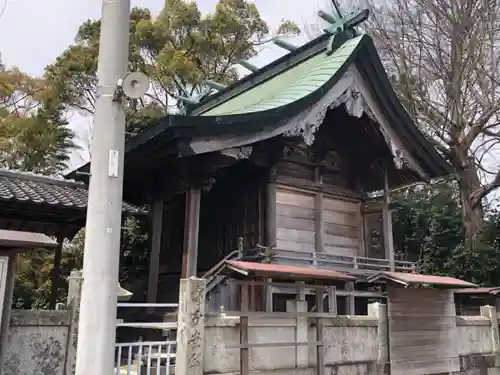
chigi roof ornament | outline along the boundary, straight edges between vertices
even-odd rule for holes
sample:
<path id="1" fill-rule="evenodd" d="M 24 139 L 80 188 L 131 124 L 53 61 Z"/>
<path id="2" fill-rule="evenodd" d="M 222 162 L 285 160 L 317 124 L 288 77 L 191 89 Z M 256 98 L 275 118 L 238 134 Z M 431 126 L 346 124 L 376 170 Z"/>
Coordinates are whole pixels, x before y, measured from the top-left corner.
<path id="1" fill-rule="evenodd" d="M 360 35 L 355 28 L 368 19 L 370 13 L 368 9 L 362 9 L 358 8 L 353 11 L 344 14 L 336 0 L 332 0 L 333 5 L 337 14 L 336 16 L 335 16 L 323 11 L 318 11 L 318 16 L 327 22 L 332 24 L 324 30 L 327 34 L 332 34 L 327 48 L 327 55 L 331 55 L 336 50 L 344 43 L 348 40 Z"/>

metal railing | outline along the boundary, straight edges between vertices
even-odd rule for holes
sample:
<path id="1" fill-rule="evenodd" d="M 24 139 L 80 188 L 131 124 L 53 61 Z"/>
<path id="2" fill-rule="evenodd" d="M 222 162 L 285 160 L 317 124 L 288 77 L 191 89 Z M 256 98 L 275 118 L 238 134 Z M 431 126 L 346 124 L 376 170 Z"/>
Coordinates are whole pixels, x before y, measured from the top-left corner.
<path id="1" fill-rule="evenodd" d="M 391 267 L 390 261 L 386 259 L 350 256 L 345 256 L 323 253 L 309 252 L 285 249 L 271 249 L 271 258 L 274 262 L 287 263 L 289 262 L 295 264 L 322 267 L 343 270 L 351 270 L 370 271 L 374 272 L 379 271 L 390 271 Z M 412 262 L 395 260 L 395 270 L 398 272 L 404 272 L 411 273 L 416 272 L 416 264 Z"/>
<path id="2" fill-rule="evenodd" d="M 169 375 L 174 374 L 176 353 L 175 352 L 176 341 L 153 341 L 147 342 L 137 341 L 139 342 L 121 343 L 117 343 L 116 348 L 115 375 Z"/>
<path id="3" fill-rule="evenodd" d="M 176 351 L 176 342 L 171 339 L 167 338 L 171 332 L 177 329 L 177 322 L 158 322 L 142 321 L 126 322 L 118 319 L 116 324 L 117 328 L 127 328 L 145 330 L 156 330 L 162 332 L 162 336 L 166 337 L 165 340 L 143 341 L 141 336 L 138 341 L 122 342 L 117 342 L 115 345 L 116 350 L 115 367 L 115 375 L 167 375 L 174 374 Z M 118 303 L 117 308 L 138 308 L 153 309 L 178 308 L 178 303 Z"/>
<path id="4" fill-rule="evenodd" d="M 221 272 L 223 268 L 222 266 L 226 261 L 231 260 L 239 260 L 243 258 L 243 251 L 240 249 L 231 252 L 223 258 L 215 265 L 203 275 L 203 278 L 206 279 L 206 294 L 207 294 L 223 281 L 224 277 L 219 277 Z"/>

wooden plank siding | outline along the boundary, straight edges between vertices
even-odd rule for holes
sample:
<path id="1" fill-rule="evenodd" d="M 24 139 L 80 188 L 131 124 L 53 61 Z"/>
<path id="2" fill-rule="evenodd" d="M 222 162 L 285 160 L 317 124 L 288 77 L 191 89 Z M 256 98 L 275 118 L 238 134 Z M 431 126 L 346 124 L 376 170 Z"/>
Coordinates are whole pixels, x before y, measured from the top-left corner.
<path id="1" fill-rule="evenodd" d="M 324 203 L 324 221 L 325 219 L 324 252 L 326 253 L 345 256 L 360 256 L 361 232 L 360 228 L 361 224 L 361 206 L 360 201 L 356 202 L 329 197 L 325 196 Z"/>
<path id="2" fill-rule="evenodd" d="M 283 250 L 298 251 L 313 253 L 318 249 L 326 253 L 344 256 L 362 256 L 360 251 L 362 239 L 361 222 L 361 205 L 359 201 L 342 198 L 322 193 L 278 185 L 276 193 L 276 248 Z M 316 209 L 318 205 L 316 197 L 320 193 L 322 197 L 322 211 L 319 216 Z M 316 241 L 323 239 L 321 246 L 317 246 Z M 317 220 L 322 220 L 324 225 L 318 225 Z M 318 236 L 317 231 L 323 229 L 322 235 Z"/>
<path id="3" fill-rule="evenodd" d="M 387 289 L 389 330 L 389 345 L 391 368 L 391 375 L 414 375 L 444 373 L 460 372 L 458 348 L 456 342 L 456 317 L 453 292 L 445 290 L 416 288 L 403 288 L 398 286 L 388 285 Z"/>

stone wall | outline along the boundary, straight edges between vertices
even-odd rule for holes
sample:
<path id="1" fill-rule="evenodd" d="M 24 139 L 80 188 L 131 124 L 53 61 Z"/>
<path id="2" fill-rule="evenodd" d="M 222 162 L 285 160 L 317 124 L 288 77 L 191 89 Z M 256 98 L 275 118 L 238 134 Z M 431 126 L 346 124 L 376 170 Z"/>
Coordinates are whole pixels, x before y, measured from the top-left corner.
<path id="1" fill-rule="evenodd" d="M 13 310 L 11 314 L 10 326 L 4 356 L 4 374 L 15 375 L 64 375 L 70 326 L 71 322 L 71 313 L 67 311 L 44 311 L 22 310 Z"/>
<path id="2" fill-rule="evenodd" d="M 326 369 L 325 374 L 346 375 L 382 375 L 389 374 L 388 339 L 384 305 L 374 304 L 370 307 L 370 316 L 341 316 L 324 319 L 325 365 Z M 460 371 L 451 375 L 500 375 L 500 360 L 497 318 L 495 308 L 489 307 L 482 307 L 482 316 L 461 316 L 456 318 L 456 340 L 458 345 L 460 360 Z M 240 319 L 236 317 L 220 317 L 210 316 L 205 319 L 203 366 L 203 373 L 214 375 L 239 375 L 240 351 L 237 347 L 240 341 Z M 252 348 L 249 351 L 251 373 L 262 375 L 315 375 L 316 353 L 315 347 L 273 346 Z M 306 319 L 302 318 L 249 318 L 248 343 L 288 343 L 300 340 L 301 327 Z M 307 328 L 307 340 L 313 344 L 316 340 L 315 319 L 308 319 Z"/>

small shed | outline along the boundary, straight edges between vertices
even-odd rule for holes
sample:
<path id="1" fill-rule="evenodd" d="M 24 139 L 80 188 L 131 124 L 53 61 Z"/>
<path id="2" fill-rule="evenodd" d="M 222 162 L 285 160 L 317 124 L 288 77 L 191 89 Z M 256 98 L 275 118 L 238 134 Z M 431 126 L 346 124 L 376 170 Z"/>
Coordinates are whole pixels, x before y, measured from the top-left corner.
<path id="1" fill-rule="evenodd" d="M 393 272 L 382 272 L 369 278 L 370 282 L 386 282 L 389 343 L 390 373 L 394 375 L 415 375 L 441 373 L 455 373 L 460 371 L 459 350 L 456 340 L 456 314 L 454 302 L 454 289 L 463 288 L 476 288 L 475 284 L 451 277 L 419 274 L 412 274 Z"/>
<path id="2" fill-rule="evenodd" d="M 236 310 L 240 308 L 238 304 L 241 298 L 241 288 L 244 284 L 248 288 L 249 298 L 249 311 L 286 312 L 287 301 L 294 300 L 308 301 L 308 310 L 316 309 L 315 290 L 323 289 L 324 303 L 337 312 L 337 294 L 342 294 L 343 298 L 347 294 L 346 290 L 354 290 L 353 285 L 356 277 L 337 271 L 312 267 L 270 264 L 245 261 L 228 260 L 221 264 L 218 274 L 227 279 L 208 302 L 208 310 L 217 311 L 222 306 L 229 310 Z M 211 288 L 210 279 L 207 287 Z"/>

